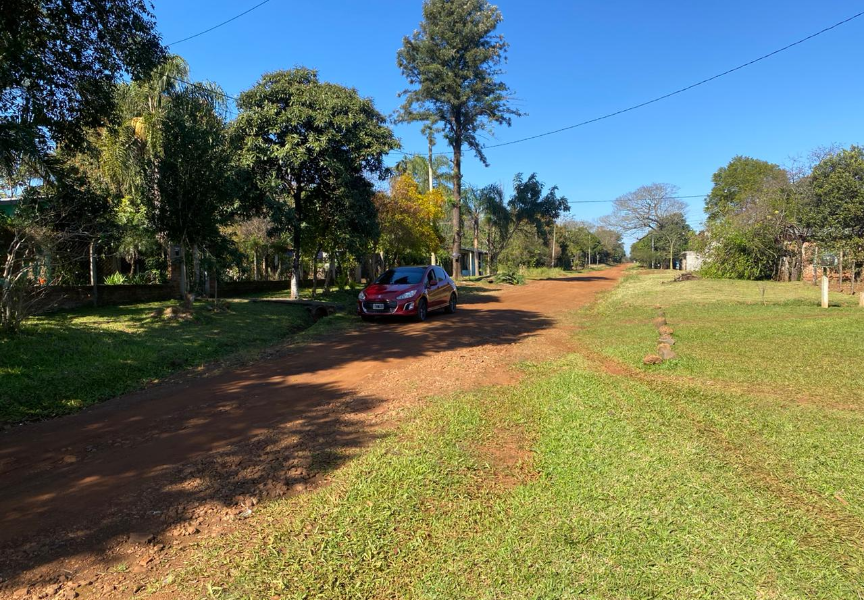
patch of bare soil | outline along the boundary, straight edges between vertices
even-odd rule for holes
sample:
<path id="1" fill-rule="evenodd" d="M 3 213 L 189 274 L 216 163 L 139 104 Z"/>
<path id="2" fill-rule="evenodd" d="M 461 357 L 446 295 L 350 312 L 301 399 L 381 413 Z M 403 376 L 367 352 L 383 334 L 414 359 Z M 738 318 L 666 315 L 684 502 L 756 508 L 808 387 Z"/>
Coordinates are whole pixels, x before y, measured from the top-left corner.
<path id="1" fill-rule="evenodd" d="M 486 481 L 493 487 L 498 488 L 509 489 L 529 481 L 536 479 L 537 474 L 533 467 L 533 454 L 528 445 L 530 440 L 520 428 L 511 428 L 496 430 L 487 443 L 480 446 L 478 450 L 479 458 L 489 469 L 489 476 Z"/>
<path id="2" fill-rule="evenodd" d="M 552 358 L 574 349 L 568 330 L 560 326 L 559 317 L 592 301 L 598 293 L 612 288 L 624 272 L 622 267 L 581 276 L 551 280 L 471 296 L 455 315 L 432 315 L 426 323 L 390 322 L 364 324 L 355 330 L 272 352 L 250 365 L 179 378 L 103 404 L 73 416 L 20 427 L 0 434 L 0 598 L 126 597 L 142 591 L 148 582 L 165 580 L 187 554 L 184 549 L 203 538 L 223 535 L 247 524 L 262 502 L 324 486 L 333 471 L 362 451 L 396 422 L 403 409 L 428 397 L 480 386 L 513 383 L 520 376 L 513 363 Z M 490 463 L 505 481 L 520 474 L 518 465 L 530 463 L 517 443 L 489 448 Z"/>

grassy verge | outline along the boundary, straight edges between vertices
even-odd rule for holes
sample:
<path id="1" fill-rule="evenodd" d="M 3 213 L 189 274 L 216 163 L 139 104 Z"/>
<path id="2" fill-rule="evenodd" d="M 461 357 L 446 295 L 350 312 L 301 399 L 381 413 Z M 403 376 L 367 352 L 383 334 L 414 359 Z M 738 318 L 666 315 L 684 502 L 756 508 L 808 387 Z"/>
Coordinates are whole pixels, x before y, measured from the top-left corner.
<path id="1" fill-rule="evenodd" d="M 733 384 L 746 391 L 759 392 L 790 399 L 862 405 L 864 385 L 864 341 L 860 333 L 864 324 L 864 311 L 857 306 L 857 298 L 831 293 L 832 308 L 819 308 L 819 290 L 811 285 L 794 283 L 699 280 L 671 283 L 672 272 L 636 274 L 580 316 L 581 335 L 590 345 L 634 367 L 641 364 L 642 357 L 654 350 L 657 336 L 651 321 L 661 305 L 671 326 L 675 329 L 677 360 L 666 363 L 658 369 L 669 375 L 691 377 L 707 383 Z M 658 367 L 640 367 L 656 373 Z"/>
<path id="2" fill-rule="evenodd" d="M 220 598 L 827 598 L 856 598 L 864 587 L 864 414 L 826 402 L 793 402 L 701 381 L 696 373 L 714 373 L 711 361 L 735 348 L 738 367 L 719 371 L 713 383 L 744 381 L 746 372 L 764 374 L 768 381 L 785 380 L 791 367 L 775 365 L 791 343 L 785 333 L 821 319 L 823 327 L 805 329 L 808 342 L 828 345 L 837 328 L 860 323 L 850 307 L 821 313 L 811 307 L 810 289 L 772 285 L 763 306 L 761 291 L 739 282 L 693 282 L 661 286 L 668 275 L 633 276 L 586 314 L 577 317 L 587 328 L 579 333 L 601 350 L 635 366 L 657 336 L 649 322 L 661 304 L 682 340 L 676 349 L 703 357 L 688 367 L 686 357 L 648 373 L 610 374 L 592 360 L 573 354 L 557 362 L 529 366 L 523 384 L 443 398 L 416 410 L 402 427 L 336 472 L 331 485 L 316 492 L 271 503 L 240 534 L 208 542 L 173 583 L 193 596 L 203 591 Z M 861 336 L 831 353 L 810 357 L 829 374 L 834 393 L 850 389 L 832 365 L 864 353 Z M 773 355 L 742 343 L 756 335 L 775 336 Z M 782 327 L 763 324 L 781 317 Z M 694 377 L 674 377 L 674 368 Z"/>
<path id="3" fill-rule="evenodd" d="M 140 387 L 150 381 L 227 356 L 252 353 L 309 327 L 312 323 L 307 311 L 300 307 L 230 300 L 230 311 L 214 313 L 203 304 L 196 304 L 190 319 L 168 319 L 162 314 L 165 308 L 174 304 L 164 302 L 111 307 L 89 308 L 31 318 L 19 336 L 0 338 L 0 423 L 47 418 L 76 411 L 86 406 Z"/>

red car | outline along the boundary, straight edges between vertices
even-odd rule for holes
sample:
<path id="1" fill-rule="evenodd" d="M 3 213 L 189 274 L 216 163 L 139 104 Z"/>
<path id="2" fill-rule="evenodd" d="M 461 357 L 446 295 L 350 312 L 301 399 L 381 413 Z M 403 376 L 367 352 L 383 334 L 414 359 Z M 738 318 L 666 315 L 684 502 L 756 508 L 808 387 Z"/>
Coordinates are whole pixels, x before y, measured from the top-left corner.
<path id="1" fill-rule="evenodd" d="M 388 270 L 359 294 L 357 312 L 365 321 L 381 316 L 409 316 L 423 322 L 431 310 L 441 309 L 450 314 L 456 312 L 458 296 L 456 284 L 440 266 L 413 266 L 411 267 L 399 267 Z"/>

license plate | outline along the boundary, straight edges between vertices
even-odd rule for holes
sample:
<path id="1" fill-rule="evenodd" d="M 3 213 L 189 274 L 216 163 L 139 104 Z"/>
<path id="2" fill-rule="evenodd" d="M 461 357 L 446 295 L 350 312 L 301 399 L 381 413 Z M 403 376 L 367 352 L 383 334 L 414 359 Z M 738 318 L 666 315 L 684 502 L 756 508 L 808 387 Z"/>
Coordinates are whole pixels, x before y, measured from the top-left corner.
<path id="1" fill-rule="evenodd" d="M 385 306 L 383 303 L 373 303 L 373 310 L 384 310 Z"/>

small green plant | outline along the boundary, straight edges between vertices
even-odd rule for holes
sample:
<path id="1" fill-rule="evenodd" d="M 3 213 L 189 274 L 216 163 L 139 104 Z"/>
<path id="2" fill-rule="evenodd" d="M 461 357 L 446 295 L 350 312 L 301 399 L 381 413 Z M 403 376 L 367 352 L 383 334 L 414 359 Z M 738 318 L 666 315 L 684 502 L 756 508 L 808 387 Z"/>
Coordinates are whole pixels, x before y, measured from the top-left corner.
<path id="1" fill-rule="evenodd" d="M 104 283 L 106 285 L 124 285 L 129 283 L 129 280 L 127 280 L 126 276 L 119 272 L 115 272 L 105 278 Z"/>
<path id="2" fill-rule="evenodd" d="M 522 274 L 511 271 L 500 271 L 495 277 L 496 283 L 503 283 L 511 285 L 523 285 L 525 282 L 525 278 Z"/>

